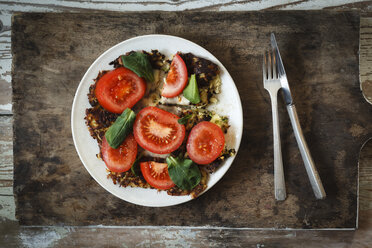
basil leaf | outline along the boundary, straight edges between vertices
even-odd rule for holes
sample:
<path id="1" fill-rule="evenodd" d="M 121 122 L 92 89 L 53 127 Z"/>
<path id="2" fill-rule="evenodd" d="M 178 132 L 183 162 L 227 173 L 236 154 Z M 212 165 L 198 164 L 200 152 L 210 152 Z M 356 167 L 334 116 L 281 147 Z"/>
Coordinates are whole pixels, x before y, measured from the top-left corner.
<path id="1" fill-rule="evenodd" d="M 183 117 L 179 119 L 178 118 L 178 123 L 182 125 L 188 124 L 187 123 L 187 122 L 192 116 L 193 115 L 190 114 L 186 115 Z"/>
<path id="2" fill-rule="evenodd" d="M 136 176 L 140 176 L 142 174 L 141 172 L 139 160 L 142 158 L 140 157 L 138 157 L 133 164 L 131 168 L 132 173 Z"/>
<path id="3" fill-rule="evenodd" d="M 177 158 L 170 156 L 168 157 L 167 157 L 166 161 L 168 165 L 168 172 L 171 179 L 180 189 L 186 190 L 190 190 L 192 189 L 200 183 L 201 177 L 201 173 L 197 165 L 194 164 L 192 160 L 188 159 Z"/>
<path id="4" fill-rule="evenodd" d="M 153 70 L 147 55 L 143 53 L 139 52 L 135 52 L 125 56 L 121 56 L 122 61 L 124 66 L 125 67 L 131 70 L 136 73 L 139 77 L 144 77 L 147 81 L 152 82 L 154 81 L 154 77 Z"/>
<path id="5" fill-rule="evenodd" d="M 193 73 L 190 77 L 189 82 L 185 89 L 183 90 L 183 94 L 185 98 L 189 100 L 191 103 L 196 104 L 200 102 L 200 98 L 198 86 L 196 81 L 196 77 Z"/>
<path id="6" fill-rule="evenodd" d="M 115 149 L 119 147 L 125 139 L 127 136 L 132 130 L 133 124 L 136 116 L 134 112 L 129 108 L 127 108 L 116 120 L 109 128 L 106 132 L 105 135 L 107 141 L 110 146 Z"/>

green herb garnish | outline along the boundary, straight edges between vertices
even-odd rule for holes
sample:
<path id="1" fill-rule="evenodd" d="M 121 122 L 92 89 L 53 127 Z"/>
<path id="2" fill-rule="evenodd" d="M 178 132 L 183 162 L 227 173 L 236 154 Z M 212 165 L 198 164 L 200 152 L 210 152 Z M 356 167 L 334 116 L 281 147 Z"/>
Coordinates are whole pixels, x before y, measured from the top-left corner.
<path id="1" fill-rule="evenodd" d="M 185 98 L 189 100 L 191 103 L 196 104 L 200 102 L 199 90 L 198 87 L 195 74 L 192 74 L 190 77 L 188 84 L 184 90 L 183 89 L 183 94 Z"/>
<path id="2" fill-rule="evenodd" d="M 192 116 L 193 115 L 190 114 L 186 115 L 183 117 L 179 119 L 178 118 L 178 123 L 182 125 L 188 124 L 187 123 L 187 122 Z"/>
<path id="3" fill-rule="evenodd" d="M 190 190 L 192 189 L 200 183 L 201 177 L 201 173 L 197 165 L 194 164 L 192 160 L 188 159 L 177 158 L 170 156 L 166 159 L 166 161 L 168 165 L 168 172 L 171 179 L 180 189 L 186 190 Z"/>
<path id="4" fill-rule="evenodd" d="M 154 76 L 152 67 L 147 55 L 143 53 L 139 52 L 133 52 L 132 54 L 126 55 L 121 56 L 122 61 L 124 66 L 125 67 L 131 70 L 136 73 L 139 77 L 143 77 L 147 80 L 145 81 L 154 82 Z"/>
<path id="5" fill-rule="evenodd" d="M 134 112 L 130 109 L 128 108 L 123 111 L 123 112 L 110 127 L 106 132 L 105 135 L 106 139 L 108 143 L 112 148 L 116 149 L 120 146 L 127 136 L 132 130 L 134 121 L 136 116 Z"/>
<path id="6" fill-rule="evenodd" d="M 139 160 L 142 158 L 140 157 L 138 157 L 133 164 L 131 168 L 132 173 L 136 176 L 140 176 L 142 174 L 141 172 Z"/>

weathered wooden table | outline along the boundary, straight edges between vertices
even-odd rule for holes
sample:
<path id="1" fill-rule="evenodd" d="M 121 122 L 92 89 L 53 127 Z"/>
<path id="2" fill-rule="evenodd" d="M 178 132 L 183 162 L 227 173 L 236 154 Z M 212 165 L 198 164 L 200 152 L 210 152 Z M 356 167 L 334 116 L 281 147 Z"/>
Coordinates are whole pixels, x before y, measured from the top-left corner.
<path id="1" fill-rule="evenodd" d="M 1 127 L 0 146 L 0 219 L 0 247 L 10 247 L 15 246 L 34 247 L 95 246 L 100 247 L 106 245 L 110 246 L 169 247 L 196 247 L 223 246 L 230 247 L 234 246 L 249 247 L 296 247 L 300 244 L 313 247 L 370 247 L 372 243 L 372 209 L 371 198 L 372 142 L 366 143 L 360 155 L 360 194 L 359 231 L 317 231 L 283 230 L 278 231 L 223 228 L 155 226 L 122 226 L 118 227 L 102 226 L 87 226 L 83 227 L 73 226 L 19 226 L 14 214 L 14 204 L 12 184 L 13 178 L 12 139 L 12 116 L 10 94 L 10 59 L 10 12 L 3 12 L 0 16 L 1 20 L 4 24 L 1 34 L 0 39 L 4 39 L 4 49 L 0 49 L 1 76 L 0 81 L 0 109 L 1 113 L 0 122 Z M 368 18 L 369 13 L 364 11 L 371 7 L 369 3 L 356 3 L 345 7 L 349 8 L 357 7 L 362 13 L 360 28 L 360 75 L 363 91 L 367 100 L 372 102 L 372 77 L 369 73 L 372 67 L 370 58 L 372 54 L 371 32 L 372 26 L 372 18 Z M 63 2 L 55 5 L 33 6 L 37 10 L 43 11 L 47 10 L 58 11 L 63 10 Z M 209 10 L 221 10 L 238 7 L 227 3 L 220 5 L 201 5 Z M 29 10 L 10 3 L 0 6 L 11 11 L 18 10 L 28 11 Z M 156 9 L 175 10 L 172 4 L 158 4 Z M 179 5 L 177 10 L 194 6 L 186 2 Z M 146 10 L 149 5 L 134 5 L 138 7 L 130 10 Z M 70 4 L 66 11 L 74 11 L 74 3 Z M 93 6 L 87 4 L 87 8 L 100 9 L 99 5 Z M 81 2 L 76 2 L 75 8 L 84 6 Z M 128 10 L 120 4 L 116 4 L 124 10 Z M 276 9 L 282 9 L 286 6 L 277 6 Z M 335 11 L 344 8 L 335 6 Z"/>

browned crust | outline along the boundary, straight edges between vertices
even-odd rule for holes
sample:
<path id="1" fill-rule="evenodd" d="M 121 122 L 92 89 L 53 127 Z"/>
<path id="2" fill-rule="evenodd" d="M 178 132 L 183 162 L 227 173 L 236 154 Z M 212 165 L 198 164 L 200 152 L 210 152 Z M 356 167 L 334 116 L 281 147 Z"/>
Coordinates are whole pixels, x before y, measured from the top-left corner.
<path id="1" fill-rule="evenodd" d="M 188 71 L 188 75 L 195 74 L 197 79 L 198 85 L 200 87 L 204 86 L 208 86 L 210 81 L 217 75 L 219 74 L 219 69 L 217 65 L 210 61 L 206 59 L 198 57 L 191 53 L 178 53 L 181 58 L 182 58 L 186 65 Z"/>
<path id="2" fill-rule="evenodd" d="M 130 171 L 129 171 L 121 173 L 112 172 L 108 170 L 107 169 L 108 173 L 107 178 L 111 178 L 114 184 L 118 184 L 123 187 L 128 187 L 128 186 L 132 187 L 151 188 L 153 188 L 141 177 L 136 176 Z"/>

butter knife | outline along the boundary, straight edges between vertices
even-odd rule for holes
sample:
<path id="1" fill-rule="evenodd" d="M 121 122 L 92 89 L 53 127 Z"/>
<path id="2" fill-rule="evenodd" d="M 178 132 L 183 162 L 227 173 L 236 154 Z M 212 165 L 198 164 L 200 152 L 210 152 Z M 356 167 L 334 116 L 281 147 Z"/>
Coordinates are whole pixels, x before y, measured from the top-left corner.
<path id="1" fill-rule="evenodd" d="M 300 124 L 295 105 L 294 105 L 286 74 L 282 60 L 279 51 L 275 37 L 276 36 L 271 32 L 271 44 L 277 59 L 277 71 L 283 93 L 284 99 L 293 129 L 296 140 L 303 160 L 305 165 L 306 171 L 308 175 L 313 191 L 317 199 L 325 199 L 326 195 L 323 185 L 312 158 L 303 134 Z"/>

